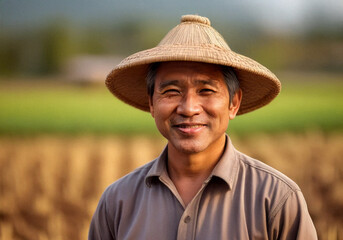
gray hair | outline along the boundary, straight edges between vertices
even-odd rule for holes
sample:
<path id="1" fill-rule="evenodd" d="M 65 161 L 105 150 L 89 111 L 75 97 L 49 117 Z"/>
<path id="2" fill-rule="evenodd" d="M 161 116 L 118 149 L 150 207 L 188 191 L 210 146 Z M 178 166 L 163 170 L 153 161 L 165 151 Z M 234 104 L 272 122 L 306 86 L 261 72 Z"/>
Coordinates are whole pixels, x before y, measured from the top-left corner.
<path id="1" fill-rule="evenodd" d="M 227 86 L 229 92 L 230 104 L 232 101 L 233 97 L 235 94 L 239 89 L 239 80 L 238 80 L 233 68 L 228 66 L 221 66 L 222 73 L 224 77 L 224 80 Z M 160 64 L 160 62 L 156 62 L 149 65 L 148 71 L 146 79 L 147 87 L 147 92 L 150 98 L 151 97 L 152 97 L 154 92 L 155 84 L 155 79 L 158 68 Z"/>

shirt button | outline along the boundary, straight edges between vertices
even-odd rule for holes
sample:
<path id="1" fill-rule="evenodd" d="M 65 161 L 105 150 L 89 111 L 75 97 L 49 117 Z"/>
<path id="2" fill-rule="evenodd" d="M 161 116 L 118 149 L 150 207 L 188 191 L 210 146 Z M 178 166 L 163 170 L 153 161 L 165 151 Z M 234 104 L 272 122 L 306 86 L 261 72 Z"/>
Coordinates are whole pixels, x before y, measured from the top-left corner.
<path id="1" fill-rule="evenodd" d="M 191 217 L 190 216 L 186 216 L 184 219 L 185 224 L 186 223 L 189 223 L 191 221 Z"/>

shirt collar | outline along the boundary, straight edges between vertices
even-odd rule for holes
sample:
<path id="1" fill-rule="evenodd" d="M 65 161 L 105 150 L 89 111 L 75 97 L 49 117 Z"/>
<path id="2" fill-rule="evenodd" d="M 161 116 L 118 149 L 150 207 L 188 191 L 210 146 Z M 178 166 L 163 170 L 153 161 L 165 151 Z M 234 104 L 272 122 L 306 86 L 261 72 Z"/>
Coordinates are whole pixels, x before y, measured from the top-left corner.
<path id="1" fill-rule="evenodd" d="M 221 158 L 213 170 L 211 175 L 219 178 L 223 180 L 229 187 L 232 190 L 234 186 L 235 181 L 237 177 L 239 168 L 239 162 L 237 158 L 236 150 L 233 145 L 230 138 L 226 134 L 226 140 L 225 149 L 223 154 Z"/>
<path id="2" fill-rule="evenodd" d="M 152 184 L 154 179 L 159 178 L 164 175 L 168 175 L 167 170 L 166 164 L 167 162 L 167 151 L 168 147 L 166 146 L 158 158 L 156 159 L 155 160 L 152 166 L 148 172 L 145 179 L 145 182 L 148 187 L 151 187 Z"/>
<path id="3" fill-rule="evenodd" d="M 213 170 L 209 178 L 210 180 L 214 176 L 219 178 L 223 180 L 228 186 L 232 190 L 234 186 L 235 181 L 237 177 L 239 165 L 238 160 L 236 154 L 236 150 L 233 145 L 229 137 L 226 134 L 226 139 L 225 148 L 224 152 L 221 158 Z M 146 185 L 149 187 L 151 186 L 156 178 L 165 178 L 165 177 L 169 178 L 168 175 L 166 166 L 167 160 L 167 146 L 166 146 L 160 156 L 156 159 L 151 168 L 147 174 L 145 180 Z"/>

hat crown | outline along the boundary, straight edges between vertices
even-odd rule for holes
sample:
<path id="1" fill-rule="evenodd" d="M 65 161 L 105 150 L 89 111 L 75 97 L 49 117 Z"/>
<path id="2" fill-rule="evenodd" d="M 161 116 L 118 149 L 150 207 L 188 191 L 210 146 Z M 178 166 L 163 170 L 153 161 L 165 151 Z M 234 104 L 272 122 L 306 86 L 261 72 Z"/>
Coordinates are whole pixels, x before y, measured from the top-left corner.
<path id="1" fill-rule="evenodd" d="M 210 20 L 208 18 L 197 15 L 183 15 L 181 18 L 181 23 L 184 22 L 193 22 L 200 23 L 211 26 Z"/>
<path id="2" fill-rule="evenodd" d="M 220 48 L 224 50 L 231 50 L 227 44 L 222 36 L 213 28 L 212 29 L 210 21 L 208 18 L 196 15 L 184 15 L 181 19 L 181 23 L 168 32 L 166 36 L 162 39 L 158 46 L 166 45 L 189 46 L 200 46 L 198 47 L 207 46 L 212 46 Z"/>

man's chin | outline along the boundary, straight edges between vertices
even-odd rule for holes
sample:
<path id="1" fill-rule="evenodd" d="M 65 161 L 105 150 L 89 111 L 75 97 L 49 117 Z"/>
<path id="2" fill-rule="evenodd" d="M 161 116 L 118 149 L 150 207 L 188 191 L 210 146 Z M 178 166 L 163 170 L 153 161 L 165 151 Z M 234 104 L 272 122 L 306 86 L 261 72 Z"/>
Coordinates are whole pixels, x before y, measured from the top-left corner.
<path id="1" fill-rule="evenodd" d="M 179 152 L 181 153 L 188 154 L 196 154 L 201 152 L 205 150 L 206 148 L 206 144 L 195 141 L 190 140 L 186 141 L 179 141 L 175 144 L 172 143 L 174 149 Z"/>

